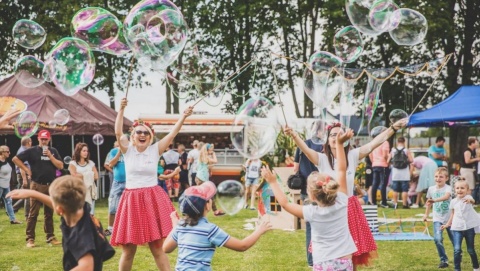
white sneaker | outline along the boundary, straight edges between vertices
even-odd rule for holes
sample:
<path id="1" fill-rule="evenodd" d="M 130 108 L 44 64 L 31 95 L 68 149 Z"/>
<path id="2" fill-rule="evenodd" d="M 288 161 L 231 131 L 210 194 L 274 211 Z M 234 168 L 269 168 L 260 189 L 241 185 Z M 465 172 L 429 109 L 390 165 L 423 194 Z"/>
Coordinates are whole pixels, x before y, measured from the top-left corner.
<path id="1" fill-rule="evenodd" d="M 419 205 L 417 204 L 413 204 L 409 207 L 415 209 L 419 208 Z"/>

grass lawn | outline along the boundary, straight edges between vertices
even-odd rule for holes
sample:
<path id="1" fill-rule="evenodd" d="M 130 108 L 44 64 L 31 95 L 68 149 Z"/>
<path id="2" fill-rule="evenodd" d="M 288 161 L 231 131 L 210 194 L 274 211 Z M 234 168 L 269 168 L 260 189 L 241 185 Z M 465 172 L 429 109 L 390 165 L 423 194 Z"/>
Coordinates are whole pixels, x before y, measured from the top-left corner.
<path id="1" fill-rule="evenodd" d="M 243 253 L 236 252 L 223 248 L 217 249 L 212 264 L 213 270 L 312 270 L 307 267 L 305 256 L 305 232 L 301 230 L 294 231 L 272 230 L 264 235 L 255 246 Z M 52 247 L 44 243 L 45 237 L 43 230 L 43 215 L 39 216 L 36 232 L 37 236 L 36 247 L 32 249 L 25 248 L 25 224 L 17 225 L 10 225 L 7 215 L 2 215 L 0 221 L 0 270 L 4 271 L 15 270 L 62 270 L 62 246 Z M 377 241 L 379 257 L 371 267 L 358 269 L 361 270 L 436 270 L 439 262 L 435 245 L 433 241 Z M 243 229 L 246 220 L 256 216 L 256 212 L 248 210 L 243 210 L 234 216 L 215 217 L 210 213 L 208 219 L 219 226 L 234 237 L 244 238 L 251 232 Z M 133 270 L 157 270 L 147 246 L 138 247 Z M 424 212 L 424 209 L 397 210 L 389 209 L 379 209 L 379 216 L 383 217 L 382 211 L 389 218 L 402 218 L 413 217 L 417 214 Z M 96 203 L 96 213 L 105 227 L 107 223 L 107 203 L 105 199 Z M 118 247 L 115 256 L 104 264 L 104 270 L 117 270 L 121 251 Z M 453 270 L 453 248 L 445 233 L 445 242 L 447 254 L 450 260 L 450 267 L 446 270 Z M 471 262 L 464 243 L 462 266 L 464 270 L 472 270 Z M 55 230 L 57 238 L 61 239 L 59 216 L 55 215 Z M 176 252 L 169 255 L 170 262 L 173 270 L 176 259 Z M 411 231 L 411 222 L 404 222 L 404 231 Z M 24 216 L 23 209 L 17 213 L 17 219 L 22 220 Z M 479 239 L 477 236 L 475 244 L 479 247 Z M 430 225 L 430 233 L 433 232 Z M 390 228 L 394 228 L 393 224 Z"/>

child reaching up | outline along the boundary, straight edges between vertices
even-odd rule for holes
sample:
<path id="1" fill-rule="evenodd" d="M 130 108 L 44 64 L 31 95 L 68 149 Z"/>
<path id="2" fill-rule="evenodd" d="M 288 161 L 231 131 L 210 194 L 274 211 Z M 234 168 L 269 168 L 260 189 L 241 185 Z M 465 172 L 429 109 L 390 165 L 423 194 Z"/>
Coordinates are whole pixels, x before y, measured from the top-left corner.
<path id="1" fill-rule="evenodd" d="M 429 187 L 426 198 L 427 198 L 425 214 L 422 219 L 426 222 L 431 208 L 433 212 L 434 240 L 440 260 L 439 268 L 448 268 L 448 260 L 443 243 L 443 231 L 440 227 L 446 224 L 450 217 L 449 206 L 451 198 L 451 187 L 445 183 L 448 179 L 448 173 L 446 168 L 440 167 L 435 172 L 434 178 L 436 185 Z M 452 234 L 449 228 L 446 228 L 447 233 L 451 242 L 453 243 L 453 239 Z"/>
<path id="2" fill-rule="evenodd" d="M 63 270 L 87 270 L 102 271 L 103 262 L 114 256 L 115 252 L 108 242 L 105 238 L 103 229 L 99 221 L 92 215 L 90 215 L 90 205 L 85 203 L 86 188 L 82 179 L 68 175 L 62 177 L 55 179 L 49 187 L 49 195 L 44 194 L 33 190 L 17 189 L 10 192 L 7 196 L 16 199 L 35 198 L 51 208 L 61 216 L 61 228 L 63 237 L 62 244 L 64 253 L 63 258 Z"/>
<path id="3" fill-rule="evenodd" d="M 167 253 L 173 252 L 178 245 L 179 250 L 175 270 L 202 270 L 206 271 L 211 270 L 211 263 L 215 248 L 223 246 L 236 251 L 246 251 L 255 244 L 262 234 L 271 228 L 270 223 L 265 221 L 259 223 L 256 230 L 250 235 L 242 240 L 237 239 L 231 236 L 214 224 L 209 222 L 205 217 L 212 208 L 212 199 L 216 192 L 216 187 L 211 181 L 206 181 L 200 185 L 187 188 L 179 201 L 180 210 L 183 215 L 182 220 L 178 220 L 176 212 L 171 213 L 172 223 L 175 227 L 164 242 L 163 247 L 163 251 Z"/>
<path id="4" fill-rule="evenodd" d="M 443 229 L 449 227 L 452 233 L 454 249 L 454 270 L 461 270 L 462 252 L 462 241 L 464 237 L 466 241 L 467 251 L 470 255 L 474 271 L 479 271 L 479 264 L 476 252 L 474 247 L 475 231 L 476 227 L 480 226 L 480 218 L 472 206 L 475 202 L 471 195 L 468 194 L 470 188 L 466 180 L 458 180 L 454 185 L 456 196 L 450 203 L 451 214 L 447 223 L 441 227 Z"/>
<path id="5" fill-rule="evenodd" d="M 348 200 L 346 178 L 346 171 L 347 167 L 346 156 L 343 147 L 343 143 L 347 141 L 353 136 L 353 132 L 349 129 L 345 133 L 340 132 L 336 135 L 337 175 L 337 180 L 331 179 L 328 175 L 317 172 L 311 173 L 307 179 L 307 193 L 310 200 L 318 205 L 301 205 L 293 203 L 289 203 L 284 193 L 277 182 L 275 174 L 267 167 L 262 168 L 262 176 L 270 185 L 279 204 L 288 212 L 310 223 L 312 230 L 312 242 L 313 270 L 317 271 L 326 270 L 344 270 L 348 271 L 353 270 L 352 255 L 357 249 L 349 230 L 347 210 Z"/>

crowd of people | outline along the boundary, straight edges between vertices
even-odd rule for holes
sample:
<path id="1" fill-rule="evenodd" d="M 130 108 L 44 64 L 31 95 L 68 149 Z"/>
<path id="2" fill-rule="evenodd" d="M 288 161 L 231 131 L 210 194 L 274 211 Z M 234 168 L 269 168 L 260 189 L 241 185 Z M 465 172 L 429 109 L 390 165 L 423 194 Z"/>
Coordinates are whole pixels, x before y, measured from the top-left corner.
<path id="1" fill-rule="evenodd" d="M 115 124 L 116 141 L 104 164 L 111 180 L 108 202 L 108 226 L 105 230 L 94 214 L 99 174 L 94 162 L 90 160 L 88 144 L 78 143 L 68 166 L 69 174 L 62 177 L 63 162 L 57 150 L 50 146 L 51 134 L 46 130 L 38 131 L 39 146 L 32 146 L 31 138 L 22 138 L 22 146 L 12 160 L 16 167 L 19 182 L 24 189 L 11 190 L 7 184 L 14 169 L 5 161 L 11 155 L 8 146 L 0 146 L 0 190 L 11 224 L 22 224 L 15 216 L 12 199 L 31 199 L 16 202 L 17 208 L 26 207 L 26 244 L 29 249 L 36 246 L 35 228 L 40 208 L 44 206 L 46 243 L 64 246 L 63 269 L 69 270 L 75 267 L 84 267 L 88 270 L 101 270 L 103 263 L 114 255 L 113 245 L 121 247 L 119 270 L 132 270 L 138 246 L 146 243 L 159 270 L 171 270 L 167 254 L 178 248 L 176 270 L 209 270 L 215 249 L 222 246 L 237 251 L 244 251 L 252 247 L 272 225 L 263 219 L 254 232 L 242 240 L 232 237 L 218 226 L 208 221 L 206 215 L 212 210 L 215 216 L 225 214 L 215 204 L 216 185 L 211 182 L 212 169 L 218 161 L 213 144 L 194 140 L 190 152 L 181 143 L 174 148 L 173 141 L 187 117 L 192 114 L 192 107 L 186 109 L 171 131 L 163 138 L 155 142 L 154 132 L 150 123 L 138 121 L 133 124 L 129 138 L 123 134 L 123 115 L 128 100 L 123 99 Z M 288 212 L 306 221 L 306 263 L 316 270 L 354 270 L 357 266 L 370 264 L 377 252 L 377 247 L 360 203 L 397 208 L 419 208 L 422 204 L 426 207 L 424 220 L 429 219 L 429 213 L 433 212 L 434 238 L 440 260 L 439 268 L 445 268 L 449 265 L 443 242 L 443 232 L 446 231 L 453 245 L 455 269 L 459 269 L 462 255 L 461 242 L 465 239 L 474 270 L 480 268 L 474 248 L 475 228 L 480 227 L 480 218 L 473 208 L 477 201 L 471 194 L 475 189 L 480 160 L 478 139 L 469 138 L 459 172 L 460 176 L 449 182 L 449 175 L 445 163 L 449 159 L 444 148 L 445 139 L 439 136 L 426 156 L 413 157 L 403 137 L 397 137 L 392 148 L 386 140 L 406 125 L 405 120 L 399 120 L 363 146 L 349 146 L 354 132 L 335 123 L 326 127 L 326 140 L 324 144 L 315 143 L 310 139 L 303 141 L 293 129 L 286 126 L 284 132 L 298 145 L 295 155 L 288 164 L 306 180 L 301 189 L 302 205 L 290 203 L 277 182 L 275 173 L 259 159 L 248 159 L 243 166 L 245 171 L 245 209 L 255 210 L 256 191 L 261 177 L 269 184 L 279 204 Z M 366 181 L 365 200 L 359 201 L 358 190 L 355 186 L 355 169 L 364 158 L 370 164 L 371 178 Z M 61 216 L 62 244 L 55 236 L 52 216 L 54 212 Z M 388 185 L 393 191 L 392 201 L 388 203 L 387 194 Z M 173 202 L 179 202 L 180 213 L 176 212 Z M 381 201 L 377 203 L 377 190 L 381 190 Z M 410 192 L 415 192 L 417 199 L 410 200 Z M 0 125 L 6 125 L 2 117 Z"/>

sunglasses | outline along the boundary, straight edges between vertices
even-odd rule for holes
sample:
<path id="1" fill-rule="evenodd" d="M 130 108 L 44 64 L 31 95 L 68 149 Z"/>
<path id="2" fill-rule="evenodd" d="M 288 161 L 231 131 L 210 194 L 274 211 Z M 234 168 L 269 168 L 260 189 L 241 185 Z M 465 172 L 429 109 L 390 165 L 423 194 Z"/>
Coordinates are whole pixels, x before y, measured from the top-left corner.
<path id="1" fill-rule="evenodd" d="M 151 134 L 147 131 L 136 130 L 135 132 L 137 135 L 141 135 L 142 134 L 146 136 Z"/>
<path id="2" fill-rule="evenodd" d="M 10 151 L 3 151 L 3 153 L 10 153 Z"/>

